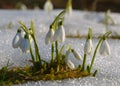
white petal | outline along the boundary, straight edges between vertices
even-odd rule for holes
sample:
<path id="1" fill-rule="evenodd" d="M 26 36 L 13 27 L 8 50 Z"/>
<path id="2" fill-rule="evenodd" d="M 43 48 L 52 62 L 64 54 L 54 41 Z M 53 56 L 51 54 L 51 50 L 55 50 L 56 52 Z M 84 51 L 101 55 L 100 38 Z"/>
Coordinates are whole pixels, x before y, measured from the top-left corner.
<path id="1" fill-rule="evenodd" d="M 45 44 L 47 45 L 50 41 L 50 39 L 48 35 L 50 34 L 47 34 L 45 38 Z"/>
<path id="2" fill-rule="evenodd" d="M 51 2 L 52 1 L 47 0 L 44 6 L 44 10 L 48 12 L 53 10 L 53 6 Z"/>
<path id="3" fill-rule="evenodd" d="M 50 40 L 51 43 L 54 42 L 54 33 L 55 33 L 53 29 L 51 29 Z"/>
<path id="4" fill-rule="evenodd" d="M 65 41 L 65 31 L 63 26 L 61 26 L 62 32 L 61 31 L 61 36 L 62 36 L 60 41 L 63 42 Z"/>
<path id="5" fill-rule="evenodd" d="M 18 32 L 15 36 L 12 42 L 13 49 L 14 48 L 18 48 L 19 47 L 21 43 L 22 37 L 20 32 Z"/>
<path id="6" fill-rule="evenodd" d="M 93 45 L 92 44 L 92 40 L 91 39 L 87 39 L 84 47 L 84 53 L 86 54 L 90 54 L 92 50 Z"/>
<path id="7" fill-rule="evenodd" d="M 71 51 L 69 50 L 67 50 L 66 52 L 66 56 L 65 54 L 66 57 L 67 59 Z"/>
<path id="8" fill-rule="evenodd" d="M 108 56 L 110 53 L 110 47 L 107 41 L 105 39 L 106 45 L 106 52 Z"/>
<path id="9" fill-rule="evenodd" d="M 75 65 L 73 64 L 71 60 L 67 59 L 65 60 L 67 61 L 65 61 L 67 65 L 70 69 L 75 69 Z"/>
<path id="10" fill-rule="evenodd" d="M 73 50 L 72 49 L 73 54 L 75 57 L 77 59 L 81 61 L 83 60 L 81 56 L 77 51 Z"/>
<path id="11" fill-rule="evenodd" d="M 48 33 L 46 35 L 45 40 L 45 44 L 47 44 L 51 42 L 53 42 L 54 30 L 53 29 L 49 29 Z"/>
<path id="12" fill-rule="evenodd" d="M 29 40 L 25 38 L 24 38 L 21 43 L 21 46 L 20 47 L 23 53 L 28 53 L 30 48 Z"/>
<path id="13" fill-rule="evenodd" d="M 103 41 L 101 45 L 99 50 L 100 54 L 105 56 L 110 54 L 110 48 L 108 43 L 105 39 L 105 41 Z"/>
<path id="14" fill-rule="evenodd" d="M 55 33 L 54 37 L 54 41 L 64 42 L 65 40 L 65 31 L 63 25 L 62 25 L 60 26 L 59 26 Z"/>

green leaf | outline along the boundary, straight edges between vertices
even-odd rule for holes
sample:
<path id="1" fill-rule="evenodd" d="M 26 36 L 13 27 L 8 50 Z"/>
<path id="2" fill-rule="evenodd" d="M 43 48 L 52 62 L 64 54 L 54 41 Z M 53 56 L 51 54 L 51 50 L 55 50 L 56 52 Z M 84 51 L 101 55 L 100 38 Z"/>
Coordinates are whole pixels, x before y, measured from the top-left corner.
<path id="1" fill-rule="evenodd" d="M 65 47 L 65 45 L 63 45 L 60 50 L 59 53 L 59 55 L 62 55 L 62 53 Z"/>
<path id="2" fill-rule="evenodd" d="M 23 30 L 28 34 L 30 34 L 29 30 L 28 29 L 25 25 L 25 24 L 20 21 L 18 21 L 18 22 Z"/>

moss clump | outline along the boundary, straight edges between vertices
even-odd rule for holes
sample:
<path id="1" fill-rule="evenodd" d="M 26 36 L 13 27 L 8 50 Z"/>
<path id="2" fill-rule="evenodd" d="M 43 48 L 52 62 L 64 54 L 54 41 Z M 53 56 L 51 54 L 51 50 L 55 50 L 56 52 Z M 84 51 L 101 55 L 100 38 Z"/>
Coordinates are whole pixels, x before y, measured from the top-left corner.
<path id="1" fill-rule="evenodd" d="M 6 85 L 10 85 L 15 84 L 24 83 L 28 81 L 33 81 L 46 80 L 44 81 L 49 80 L 61 80 L 71 78 L 77 78 L 89 76 L 93 76 L 93 74 L 91 74 L 86 71 L 81 71 L 81 66 L 78 66 L 76 69 L 72 70 L 67 66 L 64 64 L 60 64 L 59 70 L 58 73 L 56 68 L 58 67 L 56 67 L 57 65 L 56 63 L 52 63 L 52 65 L 49 63 L 45 63 L 41 69 L 37 70 L 36 70 L 35 66 L 30 66 L 26 65 L 25 67 L 13 67 L 9 69 L 8 67 L 5 71 L 4 69 L 6 68 L 4 66 L 0 71 L 0 86 Z M 5 74 L 3 77 L 3 73 Z M 44 66 L 45 65 L 47 66 Z"/>

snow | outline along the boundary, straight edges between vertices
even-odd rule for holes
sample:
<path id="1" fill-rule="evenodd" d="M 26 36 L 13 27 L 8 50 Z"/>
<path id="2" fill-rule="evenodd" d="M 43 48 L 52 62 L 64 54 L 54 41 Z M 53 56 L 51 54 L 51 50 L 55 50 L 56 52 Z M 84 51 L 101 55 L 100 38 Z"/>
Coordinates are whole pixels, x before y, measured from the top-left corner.
<path id="1" fill-rule="evenodd" d="M 38 44 L 42 58 L 48 61 L 50 60 L 50 43 L 49 45 L 45 45 L 45 39 L 44 41 L 45 36 L 48 31 L 50 25 L 54 19 L 54 17 L 62 10 L 55 10 L 49 14 L 41 10 L 34 10 L 36 11 L 30 10 L 25 11 L 11 10 L 0 10 L 0 17 L 1 21 L 0 26 L 0 68 L 6 65 L 9 59 L 10 61 L 10 66 L 23 66 L 26 64 L 30 64 L 27 60 L 31 59 L 29 53 L 27 54 L 23 54 L 20 49 L 13 49 L 12 46 L 12 40 L 15 35 L 17 30 L 19 27 L 18 21 L 20 21 L 24 22 L 27 26 L 28 28 L 30 25 L 30 20 L 34 21 L 36 29 L 37 38 Z M 109 56 L 101 56 L 98 52 L 93 69 L 93 70 L 98 69 L 98 73 L 96 77 L 88 77 L 76 79 L 69 79 L 58 81 L 60 80 L 54 81 L 41 81 L 35 82 L 31 81 L 24 84 L 20 84 L 15 86 L 50 86 L 98 86 L 96 85 L 103 86 L 119 86 L 120 84 L 120 61 L 119 63 L 120 57 L 120 40 L 118 39 L 108 39 L 108 43 L 110 44 L 111 51 L 111 55 Z M 106 32 L 105 26 L 101 21 L 104 17 L 104 13 L 102 12 L 96 12 L 80 11 L 74 10 L 72 16 L 67 16 L 66 14 L 65 21 L 65 27 L 66 35 L 69 36 L 75 36 L 80 35 L 80 37 L 87 36 L 88 28 L 92 26 L 93 31 L 93 35 L 94 37 L 98 37 Z M 85 38 L 67 38 L 65 42 L 65 44 L 69 44 L 83 56 L 83 51 L 85 40 Z M 119 30 L 120 22 L 120 14 L 118 13 L 111 13 L 110 16 L 116 21 L 116 25 L 109 25 L 109 31 L 110 29 L 113 33 L 111 34 L 119 38 L 120 34 L 120 28 Z M 76 64 L 75 65 L 81 64 L 80 62 L 75 59 L 72 55 L 70 55 L 70 59 Z M 93 41 L 94 49 L 98 41 L 98 39 L 94 38 Z M 10 23 L 11 21 L 13 25 L 13 29 L 8 28 L 9 21 Z M 88 64 L 90 63 L 92 54 L 87 59 Z M 59 45 L 62 46 L 62 44 Z"/>

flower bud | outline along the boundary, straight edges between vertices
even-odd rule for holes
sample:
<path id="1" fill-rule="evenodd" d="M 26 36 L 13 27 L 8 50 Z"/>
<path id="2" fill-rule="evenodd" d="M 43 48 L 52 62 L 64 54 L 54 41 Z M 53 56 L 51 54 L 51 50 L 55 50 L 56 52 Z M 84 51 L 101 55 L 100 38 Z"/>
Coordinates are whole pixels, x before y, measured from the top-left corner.
<path id="1" fill-rule="evenodd" d="M 48 12 L 52 11 L 53 9 L 53 5 L 51 1 L 52 0 L 47 0 L 44 6 L 44 10 Z"/>
<path id="2" fill-rule="evenodd" d="M 69 68 L 73 70 L 74 68 L 75 70 L 75 65 L 73 64 L 71 60 L 67 59 L 66 58 L 65 62 Z"/>
<path id="3" fill-rule="evenodd" d="M 86 54 L 90 54 L 92 50 L 93 45 L 92 44 L 92 40 L 91 39 L 87 39 L 84 47 L 84 53 Z"/>
<path id="4" fill-rule="evenodd" d="M 78 52 L 73 49 L 72 48 L 72 52 L 76 59 L 83 61 L 81 60 L 83 60 L 81 56 Z"/>

